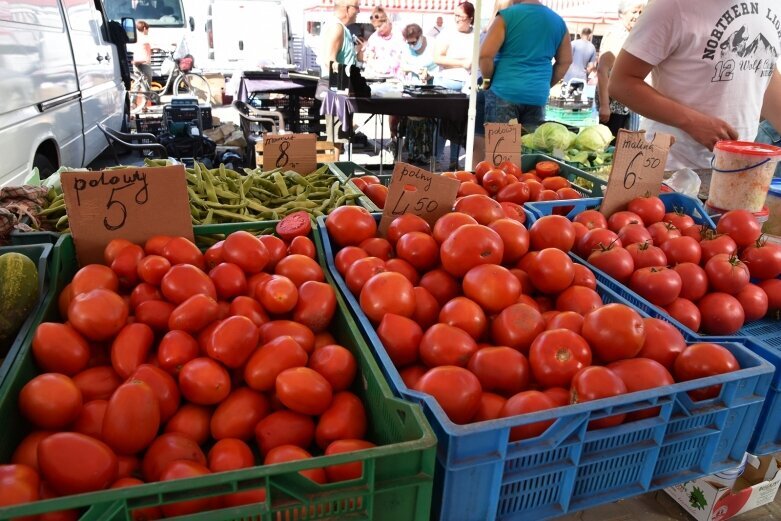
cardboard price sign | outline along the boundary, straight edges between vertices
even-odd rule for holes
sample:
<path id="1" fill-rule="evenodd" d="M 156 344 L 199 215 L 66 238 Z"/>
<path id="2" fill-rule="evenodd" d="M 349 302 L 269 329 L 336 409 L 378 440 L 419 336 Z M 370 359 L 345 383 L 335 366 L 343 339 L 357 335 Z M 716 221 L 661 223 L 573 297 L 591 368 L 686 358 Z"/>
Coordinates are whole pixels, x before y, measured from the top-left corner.
<path id="1" fill-rule="evenodd" d="M 303 175 L 309 174 L 317 169 L 316 150 L 316 136 L 312 134 L 286 134 L 284 135 L 272 135 L 264 137 L 263 144 L 263 170 L 270 170 L 278 168 L 285 170 L 292 170 Z"/>
<path id="2" fill-rule="evenodd" d="M 522 125 L 517 123 L 485 123 L 486 155 L 485 160 L 497 167 L 502 161 L 509 161 L 521 168 L 521 154 L 522 144 L 521 135 Z"/>
<path id="3" fill-rule="evenodd" d="M 600 210 L 604 215 L 608 216 L 617 211 L 623 210 L 628 202 L 635 198 L 649 194 L 658 195 L 663 177 L 669 150 L 674 140 L 672 135 L 661 133 L 656 133 L 653 142 L 648 142 L 645 137 L 645 131 L 635 132 L 620 130 L 617 138 L 613 163 L 604 198 Z"/>
<path id="4" fill-rule="evenodd" d="M 92 263 L 104 263 L 103 250 L 112 239 L 123 238 L 140 245 L 151 237 L 157 235 L 181 236 L 194 240 L 184 165 L 175 165 L 166 167 L 132 168 L 90 172 L 62 172 L 61 179 L 69 222 L 79 261 L 82 265 Z"/>
<path id="5" fill-rule="evenodd" d="M 456 180 L 432 173 L 405 163 L 396 163 L 393 173 L 380 225 L 380 232 L 384 237 L 391 222 L 397 217 L 406 213 L 410 213 L 420 216 L 433 226 L 441 216 L 451 211 L 454 204 L 460 183 Z"/>

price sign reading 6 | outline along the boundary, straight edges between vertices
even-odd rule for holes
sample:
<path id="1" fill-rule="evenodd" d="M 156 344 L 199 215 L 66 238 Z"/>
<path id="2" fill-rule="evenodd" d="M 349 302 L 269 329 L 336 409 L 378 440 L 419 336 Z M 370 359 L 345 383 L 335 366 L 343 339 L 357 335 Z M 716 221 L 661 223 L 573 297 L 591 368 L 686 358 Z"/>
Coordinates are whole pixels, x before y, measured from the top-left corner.
<path id="1" fill-rule="evenodd" d="M 624 176 L 624 180 L 623 185 L 628 190 L 632 188 L 635 184 L 637 180 L 637 175 L 634 171 L 634 162 L 639 158 L 643 156 L 643 152 L 638 152 L 630 161 Z"/>
<path id="2" fill-rule="evenodd" d="M 485 160 L 496 166 L 505 161 L 509 161 L 521 168 L 521 151 L 522 143 L 521 136 L 522 128 L 520 124 L 514 123 L 485 123 L 486 156 Z"/>
<path id="3" fill-rule="evenodd" d="M 507 159 L 507 156 L 502 155 L 501 153 L 497 151 L 504 140 L 504 137 L 500 137 L 495 143 L 493 150 L 493 156 L 492 161 L 494 166 L 498 166 L 501 163 Z"/>

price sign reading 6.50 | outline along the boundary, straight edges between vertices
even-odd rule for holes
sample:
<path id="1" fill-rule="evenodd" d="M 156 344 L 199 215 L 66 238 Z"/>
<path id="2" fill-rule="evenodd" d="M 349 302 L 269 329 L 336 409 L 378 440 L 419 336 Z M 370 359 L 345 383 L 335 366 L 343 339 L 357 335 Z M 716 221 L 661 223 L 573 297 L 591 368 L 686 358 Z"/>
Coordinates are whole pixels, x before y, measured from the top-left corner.
<path id="1" fill-rule="evenodd" d="M 396 163 L 393 173 L 380 225 L 380 232 L 384 236 L 389 225 L 395 218 L 406 213 L 414 214 L 423 218 L 433 226 L 438 218 L 452 210 L 459 186 L 459 182 L 453 179 L 443 177 L 405 163 Z"/>
<path id="2" fill-rule="evenodd" d="M 69 222 L 80 263 L 103 263 L 103 249 L 112 239 L 121 238 L 141 244 L 154 235 L 184 236 L 193 239 L 185 173 L 183 165 L 165 167 L 131 168 L 92 172 L 62 172 L 61 179 Z"/>
<path id="3" fill-rule="evenodd" d="M 625 205 L 634 198 L 649 194 L 657 195 L 660 189 L 669 150 L 674 140 L 673 135 L 657 133 L 651 143 L 646 140 L 644 131 L 636 132 L 631 132 L 620 130 L 616 142 L 613 165 L 600 211 L 608 216 L 616 211 L 624 209 Z"/>

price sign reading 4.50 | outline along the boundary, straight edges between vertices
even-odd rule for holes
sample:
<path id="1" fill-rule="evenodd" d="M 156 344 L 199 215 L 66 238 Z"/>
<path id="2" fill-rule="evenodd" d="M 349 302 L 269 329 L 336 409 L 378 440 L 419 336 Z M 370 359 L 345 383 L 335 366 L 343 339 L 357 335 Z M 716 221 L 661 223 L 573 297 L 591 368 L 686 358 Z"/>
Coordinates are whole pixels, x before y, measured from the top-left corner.
<path id="1" fill-rule="evenodd" d="M 384 236 L 391 222 L 397 217 L 406 213 L 410 213 L 420 216 L 433 226 L 437 219 L 452 209 L 459 187 L 459 181 L 429 172 L 405 163 L 396 163 L 393 173 L 380 225 L 380 232 Z"/>
<path id="2" fill-rule="evenodd" d="M 505 161 L 509 161 L 521 168 L 522 134 L 522 126 L 517 123 L 486 123 L 484 126 L 485 131 L 486 149 L 486 155 L 485 160 L 496 166 Z"/>
<path id="3" fill-rule="evenodd" d="M 184 165 L 163 167 L 131 168 L 91 172 L 62 172 L 61 179 L 69 222 L 80 264 L 103 263 L 103 249 L 112 239 L 121 238 L 140 244 L 155 235 L 183 236 L 192 239 L 193 235 Z"/>
<path id="4" fill-rule="evenodd" d="M 285 170 L 292 170 L 303 175 L 309 174 L 317 169 L 316 134 L 284 134 L 282 135 L 267 135 L 264 139 L 262 148 L 263 156 L 263 170 L 270 170 L 278 168 Z"/>
<path id="5" fill-rule="evenodd" d="M 663 177 L 669 149 L 674 141 L 673 135 L 657 133 L 651 142 L 646 140 L 645 131 L 635 132 L 620 130 L 617 138 L 612 169 L 608 182 L 604 199 L 600 209 L 602 213 L 608 216 L 616 211 L 623 210 L 628 202 L 635 198 L 649 194 L 658 195 Z"/>

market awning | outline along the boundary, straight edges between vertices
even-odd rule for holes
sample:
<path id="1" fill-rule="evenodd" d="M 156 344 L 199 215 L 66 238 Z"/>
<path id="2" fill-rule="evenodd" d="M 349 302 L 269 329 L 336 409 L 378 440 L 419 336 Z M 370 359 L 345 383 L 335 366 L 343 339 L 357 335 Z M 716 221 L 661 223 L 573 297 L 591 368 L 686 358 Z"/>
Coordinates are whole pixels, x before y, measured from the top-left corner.
<path id="1" fill-rule="evenodd" d="M 376 6 L 381 6 L 390 11 L 401 11 L 423 13 L 452 13 L 456 6 L 461 2 L 458 0 L 361 0 L 361 7 L 364 9 L 370 9 Z M 544 0 L 543 3 L 552 9 L 557 11 L 586 5 L 590 3 L 589 0 Z M 320 10 L 332 8 L 336 0 L 318 0 L 306 8 L 309 10 Z"/>

